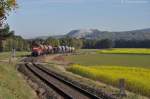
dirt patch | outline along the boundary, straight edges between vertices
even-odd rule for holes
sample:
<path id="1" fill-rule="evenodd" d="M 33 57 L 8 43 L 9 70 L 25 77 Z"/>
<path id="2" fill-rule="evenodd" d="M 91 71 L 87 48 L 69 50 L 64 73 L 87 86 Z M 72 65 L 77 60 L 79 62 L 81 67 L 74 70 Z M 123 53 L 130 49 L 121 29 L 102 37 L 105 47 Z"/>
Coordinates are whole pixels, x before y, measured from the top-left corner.
<path id="1" fill-rule="evenodd" d="M 51 63 L 58 64 L 64 66 L 66 66 L 72 64 L 72 63 L 66 60 L 65 61 L 64 55 L 60 54 L 56 54 L 54 55 L 50 55 L 37 57 L 36 60 L 38 60 L 38 62 L 43 63 Z"/>
<path id="2" fill-rule="evenodd" d="M 65 62 L 65 60 L 63 56 L 57 56 L 55 57 L 51 60 L 58 61 Z"/>
<path id="3" fill-rule="evenodd" d="M 64 55 L 60 55 L 55 57 L 51 60 L 54 62 L 55 62 L 55 64 L 63 65 L 64 66 L 68 66 L 72 64 L 73 64 L 73 63 L 69 61 L 64 58 Z"/>
<path id="4" fill-rule="evenodd" d="M 45 55 L 43 56 L 35 57 L 36 59 L 36 61 L 42 62 L 46 62 L 47 63 L 53 60 L 53 58 L 57 57 L 58 56 L 60 55 Z"/>

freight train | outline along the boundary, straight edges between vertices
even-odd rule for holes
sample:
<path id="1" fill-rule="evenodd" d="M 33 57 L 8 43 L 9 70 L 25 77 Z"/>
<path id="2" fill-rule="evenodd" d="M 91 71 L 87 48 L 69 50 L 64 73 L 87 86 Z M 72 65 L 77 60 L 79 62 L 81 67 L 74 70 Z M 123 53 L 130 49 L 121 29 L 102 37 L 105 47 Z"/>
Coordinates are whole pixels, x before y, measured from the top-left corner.
<path id="1" fill-rule="evenodd" d="M 66 46 L 56 46 L 54 47 L 50 45 L 35 45 L 37 46 L 32 46 L 32 51 L 31 55 L 36 57 L 37 56 L 45 55 L 49 54 L 62 53 L 71 53 L 75 51 L 75 48 L 74 47 Z"/>

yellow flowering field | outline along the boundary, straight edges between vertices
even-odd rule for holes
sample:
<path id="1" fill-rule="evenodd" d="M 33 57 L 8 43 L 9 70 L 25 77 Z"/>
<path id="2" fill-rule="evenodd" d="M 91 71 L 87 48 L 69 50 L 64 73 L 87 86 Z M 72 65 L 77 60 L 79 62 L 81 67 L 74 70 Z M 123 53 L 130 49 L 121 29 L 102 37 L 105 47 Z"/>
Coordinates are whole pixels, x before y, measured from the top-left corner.
<path id="1" fill-rule="evenodd" d="M 150 54 L 150 49 L 146 48 L 148 49 L 144 48 L 113 48 L 115 49 L 109 49 L 99 50 L 96 52 L 100 53 L 111 54 Z"/>
<path id="2" fill-rule="evenodd" d="M 118 86 L 118 80 L 124 78 L 126 82 L 126 89 L 133 92 L 143 95 L 148 96 L 150 97 L 150 69 L 146 68 L 135 67 L 131 67 L 115 66 L 84 66 L 78 65 L 74 65 L 71 67 L 67 68 L 67 70 L 76 74 L 78 74 L 82 76 L 103 82 L 107 84 L 113 85 L 114 86 Z"/>

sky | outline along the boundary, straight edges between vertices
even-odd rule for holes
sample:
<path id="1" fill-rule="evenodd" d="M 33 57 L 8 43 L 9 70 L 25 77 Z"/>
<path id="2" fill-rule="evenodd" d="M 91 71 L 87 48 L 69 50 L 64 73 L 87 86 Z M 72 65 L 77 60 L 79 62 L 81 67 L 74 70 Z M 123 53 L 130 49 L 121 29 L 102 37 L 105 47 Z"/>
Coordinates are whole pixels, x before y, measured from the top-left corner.
<path id="1" fill-rule="evenodd" d="M 65 34 L 72 30 L 77 29 L 98 29 L 104 31 L 126 31 L 138 29 L 150 28 L 150 0 L 17 0 L 19 8 L 9 14 L 7 22 L 10 26 L 12 30 L 14 30 L 16 35 L 20 35 L 24 37 L 25 38 L 32 38 L 40 36 L 59 35 Z"/>

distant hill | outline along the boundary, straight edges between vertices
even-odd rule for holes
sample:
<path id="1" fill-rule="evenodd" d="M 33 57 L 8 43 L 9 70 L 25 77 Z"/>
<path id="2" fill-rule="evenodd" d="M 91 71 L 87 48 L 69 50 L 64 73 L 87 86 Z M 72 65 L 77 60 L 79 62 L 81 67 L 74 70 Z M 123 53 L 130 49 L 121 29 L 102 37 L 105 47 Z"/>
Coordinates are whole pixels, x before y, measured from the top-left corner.
<path id="1" fill-rule="evenodd" d="M 79 38 L 92 39 L 105 39 L 118 40 L 122 39 L 123 40 L 150 40 L 150 28 L 148 29 L 143 29 L 139 30 L 127 31 L 119 32 L 115 32 L 101 31 L 97 29 L 87 29 L 73 30 L 68 33 L 67 36 L 75 38 Z"/>
<path id="2" fill-rule="evenodd" d="M 150 40 L 150 28 L 146 28 L 148 29 L 135 30 L 131 31 L 113 32 L 105 31 L 101 31 L 97 29 L 83 29 L 73 30 L 68 33 L 65 35 L 59 35 L 51 36 L 50 37 L 56 38 L 60 39 L 59 38 L 67 37 L 66 36 L 74 38 L 78 38 L 91 39 L 104 39 L 119 40 Z M 50 36 L 42 36 L 41 37 L 37 37 L 35 38 L 46 39 L 49 37 Z"/>

